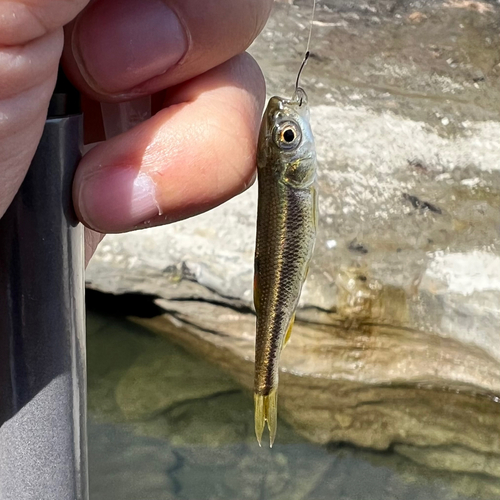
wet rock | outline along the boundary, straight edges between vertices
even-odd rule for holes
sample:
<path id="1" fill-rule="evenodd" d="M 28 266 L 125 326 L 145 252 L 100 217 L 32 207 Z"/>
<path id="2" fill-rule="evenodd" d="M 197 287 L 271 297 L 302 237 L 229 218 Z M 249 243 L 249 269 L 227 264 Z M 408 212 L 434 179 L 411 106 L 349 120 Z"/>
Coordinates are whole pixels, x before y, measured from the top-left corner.
<path id="1" fill-rule="evenodd" d="M 95 500 L 149 499 L 153 500 L 224 500 L 266 498 L 281 500 L 318 500 L 331 498 L 385 500 L 391 499 L 494 500 L 500 493 L 499 483 L 483 475 L 432 471 L 403 457 L 390 451 L 379 453 L 343 445 L 324 447 L 305 442 L 281 418 L 279 424 L 279 440 L 272 449 L 257 446 L 252 425 L 253 409 L 252 394 L 233 383 L 236 389 L 223 391 L 214 386 L 212 392 L 193 397 L 208 380 L 230 380 L 224 372 L 197 357 L 193 357 L 180 347 L 116 316 L 102 316 L 90 311 L 87 316 L 89 359 L 89 426 L 90 495 Z M 175 397 L 175 403 L 166 405 L 157 398 L 159 389 Z M 133 372 L 133 390 L 117 394 L 130 385 Z M 112 399 L 120 399 L 120 404 L 109 404 Z M 140 412 L 125 410 L 141 408 Z"/>
<path id="2" fill-rule="evenodd" d="M 339 0 L 322 3 L 315 25 L 311 58 L 302 83 L 309 93 L 320 168 L 320 225 L 316 249 L 291 342 L 283 357 L 280 394 L 281 413 L 303 435 L 318 443 L 345 441 L 381 450 L 397 445 L 403 454 L 433 467 L 480 472 L 500 477 L 500 408 L 497 401 L 500 394 L 500 162 L 500 89 L 496 72 L 500 53 L 500 6 L 492 2 L 344 2 Z M 256 204 L 255 188 L 205 215 L 163 228 L 105 238 L 88 270 L 88 286 L 111 293 L 137 292 L 157 295 L 165 315 L 143 322 L 224 368 L 246 387 L 251 388 L 253 349 L 252 283 Z M 279 5 L 263 34 L 251 50 L 264 68 L 270 93 L 290 94 L 307 35 L 308 5 Z"/>

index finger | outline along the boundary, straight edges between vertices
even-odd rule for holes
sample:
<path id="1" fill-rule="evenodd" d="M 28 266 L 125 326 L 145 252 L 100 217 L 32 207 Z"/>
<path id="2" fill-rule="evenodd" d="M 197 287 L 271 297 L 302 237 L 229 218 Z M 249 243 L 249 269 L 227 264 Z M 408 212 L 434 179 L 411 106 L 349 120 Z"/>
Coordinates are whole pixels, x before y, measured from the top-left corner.
<path id="1" fill-rule="evenodd" d="M 265 85 L 260 69 L 249 55 L 243 54 L 173 89 L 168 94 L 164 109 L 142 124 L 97 146 L 84 156 L 76 172 L 73 191 L 74 204 L 79 217 L 87 226 L 100 232 L 123 232 L 139 228 L 168 223 L 203 212 L 227 200 L 251 185 L 255 170 L 256 139 L 265 95 Z"/>

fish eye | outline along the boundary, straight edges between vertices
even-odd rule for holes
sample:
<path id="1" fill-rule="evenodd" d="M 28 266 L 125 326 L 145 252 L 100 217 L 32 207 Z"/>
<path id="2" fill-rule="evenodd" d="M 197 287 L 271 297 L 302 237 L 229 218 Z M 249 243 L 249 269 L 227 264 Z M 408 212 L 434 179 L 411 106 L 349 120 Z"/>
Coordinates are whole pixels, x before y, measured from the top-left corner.
<path id="1" fill-rule="evenodd" d="M 289 151 L 295 149 L 300 144 L 301 138 L 301 134 L 300 129 L 297 123 L 292 121 L 283 122 L 275 127 L 274 136 L 274 140 L 277 146 L 281 149 L 287 150 Z"/>
<path id="2" fill-rule="evenodd" d="M 284 130 L 282 134 L 284 142 L 291 143 L 295 138 L 295 133 L 292 128 L 287 128 L 289 129 Z"/>

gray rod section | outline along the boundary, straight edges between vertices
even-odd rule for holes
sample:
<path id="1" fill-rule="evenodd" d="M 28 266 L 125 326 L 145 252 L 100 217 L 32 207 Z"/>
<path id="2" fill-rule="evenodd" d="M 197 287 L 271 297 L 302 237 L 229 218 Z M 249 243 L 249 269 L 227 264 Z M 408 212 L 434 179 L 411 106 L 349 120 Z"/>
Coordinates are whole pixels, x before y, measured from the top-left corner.
<path id="1" fill-rule="evenodd" d="M 82 122 L 80 115 L 47 119 L 43 136 L 31 166 L 19 192 L 0 223 L 0 500 L 88 500 L 86 427 L 86 374 L 85 355 L 83 229 L 72 210 L 71 195 L 72 178 L 81 154 Z"/>

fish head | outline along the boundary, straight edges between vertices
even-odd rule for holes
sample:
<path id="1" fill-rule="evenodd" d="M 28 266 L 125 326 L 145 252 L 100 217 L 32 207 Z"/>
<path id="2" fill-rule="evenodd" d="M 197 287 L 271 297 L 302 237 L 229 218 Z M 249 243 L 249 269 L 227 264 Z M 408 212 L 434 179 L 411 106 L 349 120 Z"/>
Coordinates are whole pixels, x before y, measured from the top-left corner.
<path id="1" fill-rule="evenodd" d="M 310 124 L 307 96 L 303 89 L 298 88 L 293 98 L 289 99 L 275 96 L 270 99 L 263 117 L 259 138 L 258 155 L 258 169 L 272 169 L 272 173 L 282 182 L 295 188 L 305 188 L 314 183 L 316 176 L 316 157 L 314 140 Z"/>

